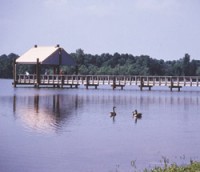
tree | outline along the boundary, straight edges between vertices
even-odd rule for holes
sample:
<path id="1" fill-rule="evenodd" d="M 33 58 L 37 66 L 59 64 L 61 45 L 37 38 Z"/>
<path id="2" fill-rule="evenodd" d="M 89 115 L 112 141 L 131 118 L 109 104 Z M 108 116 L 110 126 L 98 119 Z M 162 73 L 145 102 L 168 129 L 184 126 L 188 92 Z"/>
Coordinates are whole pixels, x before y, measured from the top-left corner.
<path id="1" fill-rule="evenodd" d="M 5 55 L 0 56 L 0 78 L 12 78 L 13 76 L 13 61 L 19 56 L 17 55 L 12 53 L 8 55 L 8 56 L 4 54 Z"/>
<path id="2" fill-rule="evenodd" d="M 190 61 L 190 55 L 186 53 L 184 57 L 183 58 L 183 63 L 182 67 L 183 71 L 183 75 L 188 76 L 189 75 Z"/>
<path id="3" fill-rule="evenodd" d="M 78 65 L 82 65 L 84 62 L 84 51 L 81 49 L 77 49 L 76 52 L 76 61 Z"/>
<path id="4" fill-rule="evenodd" d="M 191 75 L 200 75 L 200 60 L 194 60 L 190 61 L 190 56 L 191 55 L 187 54 L 182 58 L 178 60 L 168 61 L 154 59 L 148 56 L 149 55 L 134 56 L 130 54 L 124 54 L 114 53 L 113 55 L 108 53 L 104 53 L 100 55 L 85 54 L 82 49 L 77 49 L 75 53 L 70 54 L 75 60 L 77 64 L 77 67 L 71 66 L 63 66 L 64 74 L 71 74 L 94 75 L 146 75 L 144 76 L 153 75 L 157 75 L 161 76 L 164 75 L 173 76 L 178 75 L 176 76 Z M 12 78 L 13 65 L 12 65 L 14 58 L 15 60 L 18 56 L 12 53 L 8 55 L 4 55 L 0 56 L 0 78 Z M 27 69 L 30 73 L 34 73 L 35 69 L 35 65 L 18 65 L 17 69 L 17 73 L 23 74 Z M 79 70 L 76 70 L 78 66 Z"/>

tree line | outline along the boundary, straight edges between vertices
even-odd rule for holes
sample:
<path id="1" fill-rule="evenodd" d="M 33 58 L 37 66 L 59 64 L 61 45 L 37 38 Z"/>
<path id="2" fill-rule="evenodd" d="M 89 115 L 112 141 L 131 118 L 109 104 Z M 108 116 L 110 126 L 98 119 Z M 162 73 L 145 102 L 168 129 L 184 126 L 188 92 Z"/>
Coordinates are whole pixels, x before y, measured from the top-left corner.
<path id="1" fill-rule="evenodd" d="M 70 54 L 76 62 L 77 66 L 63 66 L 61 67 L 64 74 L 69 74 L 92 75 L 132 75 L 155 76 L 196 76 L 200 75 L 200 60 L 191 60 L 189 54 L 185 54 L 183 57 L 178 60 L 167 61 L 155 59 L 147 55 L 134 56 L 130 54 L 124 54 L 114 53 L 113 55 L 108 53 L 104 53 L 100 55 L 85 54 L 82 49 L 77 49 L 75 53 Z M 19 57 L 18 55 L 12 53 L 8 55 L 0 55 L 0 78 L 12 78 L 13 76 L 12 71 L 13 73 L 13 60 Z M 20 65 L 17 69 L 17 73 L 25 73 L 25 71 L 29 71 L 30 73 L 34 73 L 35 67 L 32 65 Z M 47 68 L 51 74 L 53 73 L 52 69 L 48 66 L 46 66 L 41 69 L 43 73 Z"/>

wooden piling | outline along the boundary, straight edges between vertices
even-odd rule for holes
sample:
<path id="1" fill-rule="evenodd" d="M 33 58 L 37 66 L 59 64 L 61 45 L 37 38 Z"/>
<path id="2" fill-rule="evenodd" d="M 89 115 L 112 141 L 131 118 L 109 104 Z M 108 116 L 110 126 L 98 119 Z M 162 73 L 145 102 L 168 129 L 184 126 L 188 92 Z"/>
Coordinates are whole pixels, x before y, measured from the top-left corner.
<path id="1" fill-rule="evenodd" d="M 113 86 L 112 84 L 113 90 L 116 88 L 116 78 L 117 77 L 113 76 Z"/>
<path id="2" fill-rule="evenodd" d="M 39 58 L 37 58 L 36 69 L 36 87 L 39 88 L 40 82 L 40 67 Z"/>
<path id="3" fill-rule="evenodd" d="M 89 76 L 87 76 L 86 79 L 86 89 L 88 89 L 89 83 Z"/>
<path id="4" fill-rule="evenodd" d="M 144 84 L 143 77 L 140 77 L 140 91 L 144 90 L 143 89 Z"/>
<path id="5" fill-rule="evenodd" d="M 14 58 L 13 63 L 13 86 L 16 87 L 17 80 L 16 75 L 16 60 Z"/>

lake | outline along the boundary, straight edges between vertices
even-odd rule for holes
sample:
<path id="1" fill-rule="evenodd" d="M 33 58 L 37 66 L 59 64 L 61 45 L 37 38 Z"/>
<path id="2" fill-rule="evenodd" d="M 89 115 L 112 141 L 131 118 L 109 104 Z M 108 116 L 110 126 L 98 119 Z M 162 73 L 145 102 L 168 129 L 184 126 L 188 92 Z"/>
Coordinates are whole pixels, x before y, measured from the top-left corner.
<path id="1" fill-rule="evenodd" d="M 0 171 L 5 172 L 63 172 L 67 171 L 72 172 L 95 172 L 134 171 L 136 167 L 139 170 L 160 165 L 164 158 L 168 158 L 171 163 L 175 162 L 182 165 L 183 164 L 189 163 L 190 159 L 200 161 L 200 147 L 200 88 L 183 88 L 180 92 L 176 91 L 170 92 L 168 88 L 152 88 L 152 91 L 140 90 L 136 87 L 125 87 L 124 90 L 117 89 L 113 90 L 108 86 L 102 86 L 97 89 L 89 88 L 88 90 L 83 87 L 76 89 L 42 88 L 41 89 L 20 87 L 16 88 L 12 88 L 12 80 L 0 79 Z M 142 118 L 136 120 L 131 113 L 136 109 L 142 113 Z M 109 117 L 114 105 L 117 114 L 115 118 Z"/>

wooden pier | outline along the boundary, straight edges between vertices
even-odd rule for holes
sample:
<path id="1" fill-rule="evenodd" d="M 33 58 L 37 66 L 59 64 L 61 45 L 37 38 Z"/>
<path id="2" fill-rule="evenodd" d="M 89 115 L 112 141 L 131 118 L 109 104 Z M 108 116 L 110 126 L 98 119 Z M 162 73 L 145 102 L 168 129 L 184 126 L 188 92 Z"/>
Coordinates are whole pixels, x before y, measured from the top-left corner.
<path id="1" fill-rule="evenodd" d="M 57 87 L 61 88 L 68 87 L 73 87 L 78 88 L 79 85 L 83 85 L 88 89 L 89 87 L 93 87 L 96 89 L 101 85 L 110 85 L 112 89 L 120 88 L 122 89 L 126 86 L 138 86 L 142 92 L 143 88 L 148 88 L 150 91 L 152 87 L 157 86 L 163 87 L 164 86 L 170 88 L 170 91 L 173 91 L 173 89 L 178 89 L 179 92 L 182 87 L 198 87 L 200 84 L 200 76 L 134 76 L 110 75 L 57 75 L 40 75 L 39 79 L 36 74 L 30 75 L 20 74 L 15 77 L 15 78 L 13 83 L 14 87 L 21 86 L 19 85 L 24 85 L 38 87 L 42 87 L 46 86 L 51 87 Z"/>

